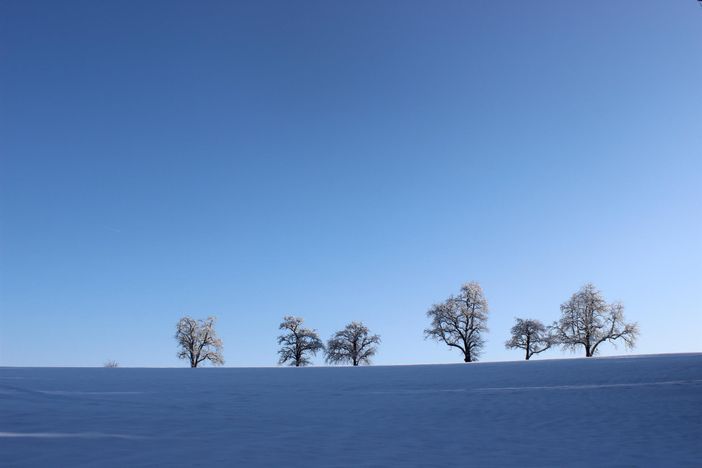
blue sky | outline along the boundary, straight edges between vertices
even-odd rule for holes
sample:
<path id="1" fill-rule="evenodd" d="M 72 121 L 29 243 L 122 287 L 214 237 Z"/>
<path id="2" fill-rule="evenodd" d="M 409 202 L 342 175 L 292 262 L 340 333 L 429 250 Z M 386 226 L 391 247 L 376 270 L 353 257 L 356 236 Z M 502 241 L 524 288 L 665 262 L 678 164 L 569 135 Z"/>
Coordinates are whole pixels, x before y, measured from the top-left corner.
<path id="1" fill-rule="evenodd" d="M 557 320 L 560 303 L 587 281 L 595 282 L 609 299 L 625 302 L 627 318 L 641 325 L 638 353 L 698 351 L 702 320 L 702 11 L 695 1 L 379 2 L 172 2 L 2 2 L 0 10 L 0 365 L 99 365 L 111 358 L 126 366 L 178 366 L 173 327 L 181 315 L 218 316 L 228 366 L 275 365 L 277 326 L 284 314 L 300 315 L 326 339 L 350 320 L 361 320 L 384 338 L 376 364 L 459 362 L 461 355 L 422 337 L 427 309 L 472 279 L 481 282 L 492 309 L 483 361 L 521 359 L 521 352 L 503 349 L 514 317 Z M 604 355 L 624 352 L 608 345 Z M 556 350 L 543 357 L 571 356 Z"/>

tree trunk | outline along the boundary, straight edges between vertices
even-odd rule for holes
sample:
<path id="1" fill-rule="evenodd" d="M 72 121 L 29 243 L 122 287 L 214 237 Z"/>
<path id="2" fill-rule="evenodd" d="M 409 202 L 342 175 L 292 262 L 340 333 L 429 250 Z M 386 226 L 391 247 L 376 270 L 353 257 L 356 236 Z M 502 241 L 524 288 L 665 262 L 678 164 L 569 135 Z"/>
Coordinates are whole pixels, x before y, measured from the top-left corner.
<path id="1" fill-rule="evenodd" d="M 526 350 L 526 355 L 525 359 L 528 360 L 530 359 L 530 355 L 528 347 Z"/>
<path id="2" fill-rule="evenodd" d="M 586 345 L 585 348 L 586 353 L 586 357 L 592 357 L 592 354 L 590 345 Z"/>

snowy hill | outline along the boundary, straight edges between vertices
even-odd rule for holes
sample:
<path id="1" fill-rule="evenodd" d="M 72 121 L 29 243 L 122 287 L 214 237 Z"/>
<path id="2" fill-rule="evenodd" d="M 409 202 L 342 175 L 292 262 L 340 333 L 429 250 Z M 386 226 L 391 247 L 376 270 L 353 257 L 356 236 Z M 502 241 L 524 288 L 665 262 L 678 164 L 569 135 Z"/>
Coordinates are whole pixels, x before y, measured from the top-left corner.
<path id="1" fill-rule="evenodd" d="M 60 368 L 0 368 L 0 466 L 213 466 L 699 466 L 702 461 L 702 353 L 615 358 L 550 360 L 524 362 L 351 368 L 148 369 Z"/>

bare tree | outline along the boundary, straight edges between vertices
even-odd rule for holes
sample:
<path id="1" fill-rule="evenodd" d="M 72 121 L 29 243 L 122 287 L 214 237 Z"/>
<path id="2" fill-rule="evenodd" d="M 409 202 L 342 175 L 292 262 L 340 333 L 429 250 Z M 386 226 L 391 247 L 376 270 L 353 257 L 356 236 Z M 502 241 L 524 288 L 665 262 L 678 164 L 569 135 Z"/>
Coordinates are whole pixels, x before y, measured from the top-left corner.
<path id="1" fill-rule="evenodd" d="M 179 347 L 178 358 L 189 360 L 191 368 L 196 368 L 201 363 L 205 361 L 209 361 L 216 366 L 224 364 L 224 360 L 222 352 L 223 346 L 221 339 L 219 339 L 214 328 L 216 317 L 209 317 L 204 320 L 196 320 L 187 316 L 180 319 L 177 325 L 177 330 L 175 336 Z"/>
<path id="2" fill-rule="evenodd" d="M 113 360 L 107 360 L 103 365 L 103 367 L 108 368 L 117 368 L 119 367 L 119 363 L 117 361 Z"/>
<path id="3" fill-rule="evenodd" d="M 379 335 L 369 335 L 369 329 L 360 322 L 352 322 L 346 326 L 343 330 L 336 332 L 334 336 L 327 342 L 326 361 L 331 364 L 346 363 L 350 363 L 354 366 L 361 364 L 370 364 L 370 358 L 377 353 L 377 345 L 381 341 Z"/>
<path id="4" fill-rule="evenodd" d="M 626 348 L 630 349 L 634 347 L 639 333 L 638 325 L 634 323 L 625 323 L 624 318 L 624 307 L 620 302 L 607 303 L 599 290 L 593 284 L 589 283 L 585 285 L 568 300 L 561 305 L 561 319 L 553 325 L 556 339 L 565 349 L 575 350 L 580 346 L 584 347 L 586 357 L 590 357 L 598 353 L 598 346 L 606 341 L 616 344 L 616 340 L 623 339 Z"/>
<path id="5" fill-rule="evenodd" d="M 548 349 L 552 346 L 554 341 L 549 329 L 537 320 L 517 318 L 515 324 L 511 330 L 511 339 L 504 344 L 507 349 L 525 349 L 525 359 L 529 360 L 533 355 L 538 354 Z"/>
<path id="6" fill-rule="evenodd" d="M 279 327 L 280 330 L 285 330 L 288 332 L 278 337 L 278 344 L 282 346 L 278 353 L 280 355 L 279 364 L 288 364 L 296 367 L 305 366 L 311 363 L 307 356 L 308 354 L 315 355 L 319 350 L 323 350 L 324 346 L 316 331 L 302 327 L 303 320 L 301 317 L 285 316 Z"/>
<path id="7" fill-rule="evenodd" d="M 425 338 L 430 338 L 443 342 L 449 346 L 459 349 L 464 354 L 464 362 L 477 361 L 485 344 L 483 333 L 487 331 L 488 304 L 481 287 L 478 282 L 470 282 L 463 285 L 458 296 L 450 296 L 444 303 L 436 304 L 427 312 L 427 316 L 432 320 L 431 327 L 425 330 Z"/>

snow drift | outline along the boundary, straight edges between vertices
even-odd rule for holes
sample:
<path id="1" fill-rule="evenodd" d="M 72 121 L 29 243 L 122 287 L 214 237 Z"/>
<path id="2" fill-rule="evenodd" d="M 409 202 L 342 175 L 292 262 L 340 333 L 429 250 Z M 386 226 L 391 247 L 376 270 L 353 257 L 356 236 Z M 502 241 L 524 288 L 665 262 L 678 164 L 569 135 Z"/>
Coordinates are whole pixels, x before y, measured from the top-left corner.
<path id="1" fill-rule="evenodd" d="M 141 466 L 166 465 L 189 466 L 522 466 L 698 466 L 702 457 L 702 354 L 551 360 L 522 362 L 411 366 L 215 369 L 0 368 L 0 466 Z"/>

